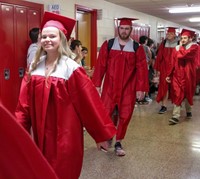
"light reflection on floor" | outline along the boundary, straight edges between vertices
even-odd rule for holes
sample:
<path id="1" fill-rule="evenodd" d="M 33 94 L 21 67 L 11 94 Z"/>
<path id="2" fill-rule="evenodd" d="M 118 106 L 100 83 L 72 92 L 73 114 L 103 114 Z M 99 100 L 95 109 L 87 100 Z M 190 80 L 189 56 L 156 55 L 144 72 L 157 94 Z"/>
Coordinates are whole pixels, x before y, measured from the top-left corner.
<path id="1" fill-rule="evenodd" d="M 98 152 L 94 142 L 88 134 L 85 135 L 85 153 L 82 173 L 80 179 L 200 179 L 200 119 L 199 115 L 200 107 L 200 96 L 194 96 L 194 104 L 192 112 L 193 116 L 190 120 L 186 119 L 185 114 L 185 109 L 182 107 L 180 123 L 174 126 L 169 126 L 168 121 L 171 116 L 173 107 L 170 101 L 168 103 L 168 111 L 164 114 L 159 114 L 157 113 L 161 106 L 154 101 L 148 105 L 138 106 L 135 109 L 131 123 L 130 123 L 126 137 L 122 144 L 127 153 L 125 157 L 116 157 L 112 147 L 108 153 Z"/>

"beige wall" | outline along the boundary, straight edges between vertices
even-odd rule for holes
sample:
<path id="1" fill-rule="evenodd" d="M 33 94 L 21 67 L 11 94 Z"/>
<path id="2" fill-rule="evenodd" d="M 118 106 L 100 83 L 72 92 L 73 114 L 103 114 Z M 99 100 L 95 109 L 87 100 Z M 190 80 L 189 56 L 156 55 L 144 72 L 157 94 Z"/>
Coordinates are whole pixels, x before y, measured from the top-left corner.
<path id="1" fill-rule="evenodd" d="M 45 4 L 44 5 L 46 11 L 48 8 L 48 4 L 60 4 L 61 6 L 61 14 L 64 15 L 68 16 L 72 18 L 75 18 L 74 5 L 76 4 L 85 6 L 90 8 L 97 9 L 102 9 L 103 11 L 102 16 L 102 20 L 98 20 L 97 26 L 98 32 L 98 47 L 100 47 L 104 40 L 110 38 L 114 36 L 114 23 L 113 19 L 117 17 L 132 17 L 140 19 L 136 23 L 146 24 L 150 25 L 151 28 L 150 33 L 150 37 L 154 40 L 158 42 L 159 41 L 159 37 L 157 33 L 157 25 L 160 24 L 164 25 L 166 27 L 171 26 L 175 26 L 183 28 L 186 28 L 179 25 L 171 22 L 152 16 L 145 14 L 132 10 L 107 2 L 103 0 L 50 0 L 29 0 L 27 1 L 39 3 Z"/>

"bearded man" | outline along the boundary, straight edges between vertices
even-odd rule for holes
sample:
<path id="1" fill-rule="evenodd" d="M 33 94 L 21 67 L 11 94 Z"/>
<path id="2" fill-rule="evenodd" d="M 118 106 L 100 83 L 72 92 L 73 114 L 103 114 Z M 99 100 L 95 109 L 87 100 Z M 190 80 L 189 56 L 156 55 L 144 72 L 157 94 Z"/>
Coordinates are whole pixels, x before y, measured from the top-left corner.
<path id="1" fill-rule="evenodd" d="M 136 99 L 141 101 L 144 97 L 144 93 L 148 91 L 148 71 L 147 66 L 146 57 L 143 46 L 140 45 L 130 37 L 132 30 L 132 21 L 137 19 L 129 18 L 121 18 L 117 20 L 120 22 L 118 26 L 118 36 L 112 39 L 112 44 L 110 45 L 111 40 L 107 41 L 107 40 L 103 43 L 100 49 L 92 80 L 97 89 L 106 108 L 110 116 L 116 116 L 113 121 L 117 128 L 116 140 L 115 147 L 115 152 L 117 156 L 124 156 L 125 152 L 121 144 L 122 139 L 124 139 L 127 129 L 129 123 L 133 112 Z"/>

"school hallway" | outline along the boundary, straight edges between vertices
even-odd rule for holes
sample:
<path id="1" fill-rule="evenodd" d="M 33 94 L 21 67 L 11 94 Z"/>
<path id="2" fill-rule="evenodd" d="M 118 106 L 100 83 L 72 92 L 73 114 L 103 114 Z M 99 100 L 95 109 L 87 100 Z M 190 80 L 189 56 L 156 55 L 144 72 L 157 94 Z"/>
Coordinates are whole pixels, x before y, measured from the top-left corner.
<path id="1" fill-rule="evenodd" d="M 110 148 L 108 153 L 98 151 L 93 140 L 87 132 L 85 135 L 85 141 L 84 162 L 80 179 L 200 179 L 200 119 L 199 115 L 200 111 L 200 96 L 194 96 L 194 105 L 192 109 L 192 119 L 186 119 L 185 108 L 182 109 L 180 123 L 173 126 L 168 125 L 168 121 L 171 117 L 173 107 L 170 100 L 168 103 L 168 111 L 164 114 L 158 114 L 161 105 L 154 101 L 147 105 L 138 105 L 135 109 L 125 139 L 122 144 L 126 152 L 126 157 L 117 157 L 114 152 L 114 147 Z"/>

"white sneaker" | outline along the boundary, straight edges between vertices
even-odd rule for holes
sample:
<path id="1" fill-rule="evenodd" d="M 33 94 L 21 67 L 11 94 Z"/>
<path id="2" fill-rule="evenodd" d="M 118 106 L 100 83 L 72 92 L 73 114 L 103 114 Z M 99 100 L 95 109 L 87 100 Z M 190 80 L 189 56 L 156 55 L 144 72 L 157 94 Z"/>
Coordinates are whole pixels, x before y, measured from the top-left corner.
<path id="1" fill-rule="evenodd" d="M 145 100 L 149 102 L 152 102 L 152 99 L 149 97 L 145 97 Z"/>

